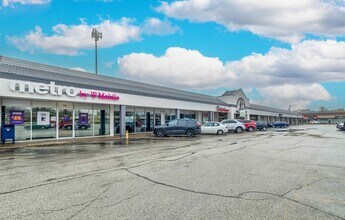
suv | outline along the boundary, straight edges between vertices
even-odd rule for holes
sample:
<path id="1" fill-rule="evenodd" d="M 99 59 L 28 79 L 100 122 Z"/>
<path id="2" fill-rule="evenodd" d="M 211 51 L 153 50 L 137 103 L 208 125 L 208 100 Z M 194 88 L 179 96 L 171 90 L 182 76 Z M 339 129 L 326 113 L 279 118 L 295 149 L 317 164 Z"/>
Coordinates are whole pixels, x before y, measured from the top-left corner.
<path id="1" fill-rule="evenodd" d="M 258 130 L 262 130 L 266 131 L 268 127 L 268 124 L 266 122 L 262 121 L 256 121 L 256 126 Z"/>
<path id="2" fill-rule="evenodd" d="M 252 120 L 238 120 L 241 122 L 245 125 L 246 130 L 250 132 L 254 131 L 257 127 L 256 122 Z"/>
<path id="3" fill-rule="evenodd" d="M 241 133 L 242 131 L 246 129 L 245 125 L 241 122 L 238 120 L 230 119 L 226 119 L 228 120 L 224 120 L 220 123 L 224 124 L 229 131 L 231 130 L 237 133 Z"/>
<path id="4" fill-rule="evenodd" d="M 168 123 L 161 125 L 155 126 L 153 132 L 156 136 L 161 137 L 165 136 L 178 135 L 187 135 L 188 137 L 192 137 L 201 133 L 201 124 L 197 121 L 194 119 L 178 119 L 171 121 Z"/>

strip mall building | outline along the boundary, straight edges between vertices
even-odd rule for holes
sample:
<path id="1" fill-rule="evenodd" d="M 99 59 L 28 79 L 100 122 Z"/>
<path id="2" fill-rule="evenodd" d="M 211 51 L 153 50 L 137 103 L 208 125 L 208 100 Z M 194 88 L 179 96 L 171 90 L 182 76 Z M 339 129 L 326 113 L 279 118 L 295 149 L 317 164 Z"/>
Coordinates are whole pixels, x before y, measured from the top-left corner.
<path id="1" fill-rule="evenodd" d="M 288 121 L 291 125 L 301 123 L 303 116 L 295 112 L 258 105 L 251 104 L 242 90 L 228 91 L 219 97 L 209 96 L 160 86 L 78 71 L 36 63 L 0 56 L 0 95 L 1 113 L 0 124 L 15 124 L 16 140 L 21 141 L 44 139 L 68 138 L 105 135 L 124 135 L 126 130 L 130 132 L 151 132 L 154 126 L 178 118 L 194 118 L 201 122 L 213 120 L 220 121 L 226 119 L 244 118 L 272 122 L 278 120 Z"/>

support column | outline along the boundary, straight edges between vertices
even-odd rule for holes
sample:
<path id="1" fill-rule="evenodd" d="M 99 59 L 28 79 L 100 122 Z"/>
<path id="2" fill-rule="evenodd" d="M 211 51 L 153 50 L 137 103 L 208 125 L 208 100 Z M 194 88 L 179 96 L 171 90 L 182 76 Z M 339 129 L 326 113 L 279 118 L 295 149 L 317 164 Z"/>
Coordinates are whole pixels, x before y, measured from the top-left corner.
<path id="1" fill-rule="evenodd" d="M 110 122 L 110 136 L 114 136 L 114 105 L 110 105 L 110 111 L 109 115 L 110 114 L 109 118 Z"/>
<path id="2" fill-rule="evenodd" d="M 2 119 L 3 117 L 2 116 L 3 112 L 2 114 L 2 100 L 0 97 L 0 131 L 2 128 L 2 122 L 3 124 Z M 0 133 L 0 141 L 1 139 L 1 131 Z"/>
<path id="3" fill-rule="evenodd" d="M 56 121 L 55 125 L 56 131 L 56 139 L 60 138 L 59 137 L 59 110 L 60 109 L 56 108 Z M 94 127 L 93 125 L 92 127 Z M 92 134 L 94 134 L 93 132 Z"/>
<path id="4" fill-rule="evenodd" d="M 161 114 L 161 123 L 162 125 L 165 124 L 165 112 L 162 111 Z"/>
<path id="5" fill-rule="evenodd" d="M 209 113 L 209 119 L 210 121 L 214 121 L 214 113 L 215 112 L 211 111 Z"/>
<path id="6" fill-rule="evenodd" d="M 261 121 L 261 117 L 262 116 L 258 115 L 258 121 Z"/>
<path id="7" fill-rule="evenodd" d="M 197 111 L 196 113 L 196 117 L 197 121 L 202 122 L 202 112 Z"/>
<path id="8" fill-rule="evenodd" d="M 176 109 L 175 113 L 176 111 L 176 119 L 180 119 L 180 109 Z"/>
<path id="9" fill-rule="evenodd" d="M 72 117 L 72 137 L 75 138 L 75 125 L 76 127 L 75 118 L 75 111 L 73 107 L 72 114 L 73 114 Z M 31 129 L 32 131 L 32 128 Z"/>
<path id="10" fill-rule="evenodd" d="M 126 132 L 126 120 L 125 122 L 126 116 L 126 106 L 122 105 L 120 107 L 120 136 L 121 138 L 125 138 Z"/>

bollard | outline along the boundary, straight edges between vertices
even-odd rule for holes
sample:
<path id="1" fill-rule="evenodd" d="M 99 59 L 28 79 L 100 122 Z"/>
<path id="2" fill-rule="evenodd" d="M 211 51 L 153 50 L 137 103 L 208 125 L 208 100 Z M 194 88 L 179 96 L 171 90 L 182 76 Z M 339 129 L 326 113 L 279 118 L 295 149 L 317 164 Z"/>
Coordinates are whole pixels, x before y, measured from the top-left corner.
<path id="1" fill-rule="evenodd" d="M 125 136 L 128 141 L 129 135 L 128 130 L 126 130 Z"/>

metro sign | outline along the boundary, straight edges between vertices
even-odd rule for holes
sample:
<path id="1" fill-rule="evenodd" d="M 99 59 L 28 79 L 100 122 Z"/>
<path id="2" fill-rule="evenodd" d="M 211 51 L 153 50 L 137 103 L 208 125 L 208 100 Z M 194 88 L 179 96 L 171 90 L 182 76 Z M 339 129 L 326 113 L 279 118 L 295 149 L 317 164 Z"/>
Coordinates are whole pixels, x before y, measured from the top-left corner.
<path id="1" fill-rule="evenodd" d="M 93 99 L 97 98 L 103 100 L 108 100 L 117 101 L 121 98 L 120 97 L 114 93 L 110 93 L 97 91 L 85 92 L 80 89 L 72 87 L 66 86 L 56 85 L 55 82 L 50 82 L 50 84 L 41 83 L 37 83 L 26 81 L 11 81 L 10 84 L 10 90 L 14 91 L 18 91 L 22 93 L 28 93 L 32 94 L 36 93 L 42 95 L 49 94 L 55 96 L 61 96 L 66 95 L 70 97 L 76 97 L 78 96 L 83 99 L 87 99 L 89 97 Z"/>

